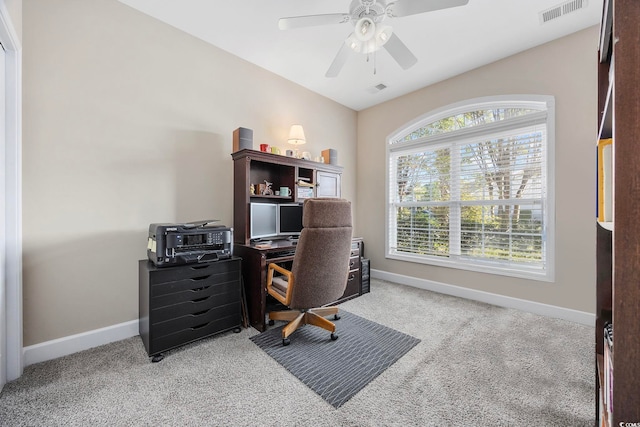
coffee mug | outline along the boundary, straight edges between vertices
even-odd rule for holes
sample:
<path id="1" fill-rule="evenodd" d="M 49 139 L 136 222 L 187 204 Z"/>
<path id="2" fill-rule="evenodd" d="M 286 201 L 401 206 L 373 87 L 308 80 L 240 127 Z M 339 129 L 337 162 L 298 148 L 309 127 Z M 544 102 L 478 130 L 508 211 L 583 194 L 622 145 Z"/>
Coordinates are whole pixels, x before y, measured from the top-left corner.
<path id="1" fill-rule="evenodd" d="M 280 187 L 280 195 L 286 197 L 287 197 L 291 195 L 290 189 L 287 187 Z"/>
<path id="2" fill-rule="evenodd" d="M 260 151 L 264 152 L 268 152 L 269 150 L 269 145 L 267 144 L 260 144 Z"/>
<path id="3" fill-rule="evenodd" d="M 291 157 L 295 156 L 294 155 L 294 151 L 289 149 L 287 150 L 286 151 L 286 156 Z"/>
<path id="4" fill-rule="evenodd" d="M 271 147 L 271 153 L 276 154 L 280 154 L 280 150 L 279 147 Z"/>

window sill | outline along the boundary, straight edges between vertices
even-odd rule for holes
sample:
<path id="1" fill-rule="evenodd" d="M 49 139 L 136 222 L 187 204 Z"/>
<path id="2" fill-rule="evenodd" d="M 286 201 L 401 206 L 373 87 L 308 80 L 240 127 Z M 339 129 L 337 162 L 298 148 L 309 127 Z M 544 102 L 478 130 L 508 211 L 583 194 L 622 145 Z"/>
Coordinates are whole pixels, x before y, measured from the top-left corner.
<path id="1" fill-rule="evenodd" d="M 490 262 L 479 262 L 469 259 L 463 259 L 453 260 L 445 258 L 440 259 L 434 258 L 427 258 L 420 256 L 414 256 L 407 254 L 391 253 L 387 252 L 385 258 L 402 261 L 431 265 L 448 268 L 498 275 L 520 278 L 544 282 L 554 282 L 555 280 L 552 273 L 549 268 L 545 271 L 538 269 L 527 269 L 523 268 L 519 269 L 502 265 L 498 266 Z"/>

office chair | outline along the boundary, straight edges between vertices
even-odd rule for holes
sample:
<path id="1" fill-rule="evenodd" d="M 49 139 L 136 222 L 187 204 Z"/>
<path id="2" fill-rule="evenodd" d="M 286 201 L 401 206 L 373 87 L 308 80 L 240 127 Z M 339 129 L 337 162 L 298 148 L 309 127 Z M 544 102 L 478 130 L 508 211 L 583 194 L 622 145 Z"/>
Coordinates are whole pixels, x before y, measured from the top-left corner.
<path id="1" fill-rule="evenodd" d="M 303 207 L 303 225 L 290 271 L 274 263 L 268 265 L 267 292 L 278 301 L 292 310 L 269 312 L 270 325 L 275 320 L 290 321 L 282 330 L 283 345 L 289 345 L 289 336 L 302 325 L 307 324 L 318 326 L 331 332 L 331 340 L 337 340 L 335 324 L 324 317 L 334 314 L 334 320 L 339 320 L 338 307 L 321 307 L 338 300 L 344 293 L 348 279 L 352 232 L 351 203 L 343 199 L 321 198 L 305 199 Z M 274 275 L 275 271 L 282 275 Z"/>

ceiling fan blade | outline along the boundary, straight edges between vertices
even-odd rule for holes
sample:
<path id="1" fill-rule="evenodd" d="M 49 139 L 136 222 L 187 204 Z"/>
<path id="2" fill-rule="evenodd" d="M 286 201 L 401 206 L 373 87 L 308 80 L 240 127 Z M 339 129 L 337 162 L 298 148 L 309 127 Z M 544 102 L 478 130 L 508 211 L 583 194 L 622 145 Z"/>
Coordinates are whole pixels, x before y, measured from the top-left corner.
<path id="1" fill-rule="evenodd" d="M 346 62 L 348 58 L 350 53 L 350 49 L 346 43 L 343 43 L 341 47 L 325 75 L 325 77 L 332 78 L 337 76 L 343 67 Z"/>
<path id="2" fill-rule="evenodd" d="M 335 14 L 327 14 L 303 16 L 280 18 L 278 23 L 279 29 L 284 30 L 294 29 L 315 26 L 337 24 L 349 22 L 350 18 L 349 14 L 337 13 Z"/>
<path id="3" fill-rule="evenodd" d="M 394 32 L 389 39 L 383 46 L 402 68 L 405 70 L 411 67 L 417 63 L 417 59 L 402 41 L 401 41 Z"/>
<path id="4" fill-rule="evenodd" d="M 391 3 L 387 6 L 387 11 L 390 17 L 400 17 L 423 13 L 438 10 L 467 5 L 470 0 L 398 0 L 397 2 Z"/>

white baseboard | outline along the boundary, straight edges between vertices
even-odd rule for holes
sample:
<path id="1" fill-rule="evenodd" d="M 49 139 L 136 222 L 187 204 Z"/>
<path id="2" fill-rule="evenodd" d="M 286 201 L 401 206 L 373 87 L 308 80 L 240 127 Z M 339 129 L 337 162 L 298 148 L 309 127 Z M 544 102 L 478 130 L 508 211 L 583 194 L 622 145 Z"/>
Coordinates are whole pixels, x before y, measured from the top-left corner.
<path id="1" fill-rule="evenodd" d="M 128 322 L 57 339 L 29 346 L 23 348 L 24 366 L 58 358 L 64 356 L 84 350 L 139 335 L 138 326 L 139 320 L 133 320 Z"/>
<path id="2" fill-rule="evenodd" d="M 392 282 L 406 285 L 439 293 L 482 302 L 503 307 L 516 309 L 548 317 L 556 318 L 570 321 L 588 326 L 595 326 L 595 314 L 575 310 L 506 296 L 428 280 L 372 269 L 371 272 L 371 277 Z"/>

